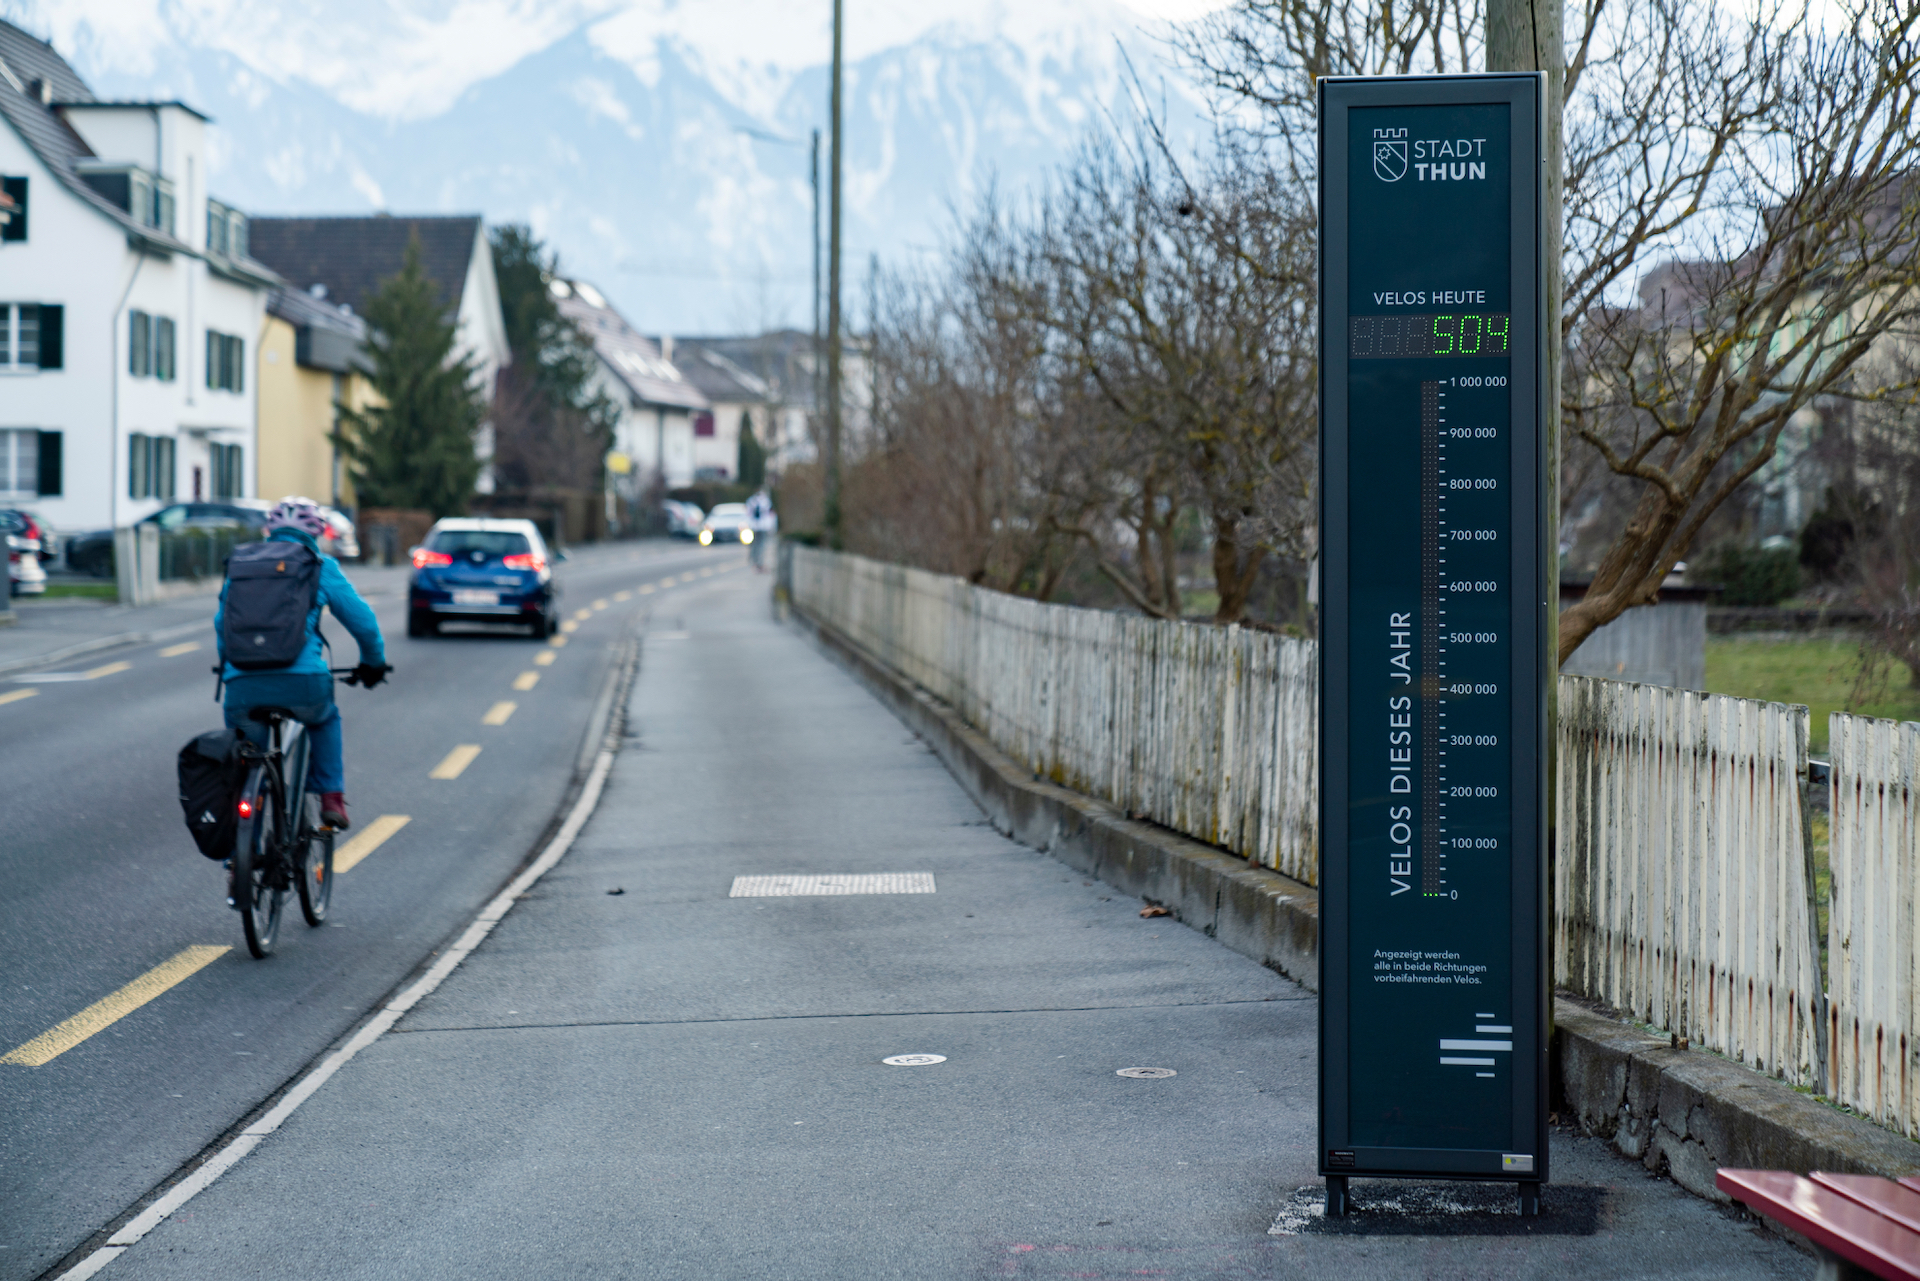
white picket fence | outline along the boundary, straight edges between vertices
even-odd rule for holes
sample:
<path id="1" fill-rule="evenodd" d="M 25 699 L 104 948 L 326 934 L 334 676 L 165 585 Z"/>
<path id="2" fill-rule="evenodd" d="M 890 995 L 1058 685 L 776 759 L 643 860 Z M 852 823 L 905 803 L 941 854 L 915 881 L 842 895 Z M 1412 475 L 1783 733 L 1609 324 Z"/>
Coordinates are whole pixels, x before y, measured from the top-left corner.
<path id="1" fill-rule="evenodd" d="M 1823 1092 L 1892 1127 L 1920 1138 L 1920 797 L 1920 726 L 1835 714 L 1832 719 L 1831 897 L 1827 991 L 1822 990 L 1808 818 L 1808 709 L 1795 706 L 1579 677 L 1560 678 L 1553 958 L 1558 985 L 1768 1073 Z M 1217 628 L 1039 603 L 978 588 L 956 578 L 793 546 L 785 570 L 794 604 L 919 684 L 1033 771 L 1314 885 L 1318 883 L 1315 651 L 1311 643 L 1244 628 Z"/>
<path id="2" fill-rule="evenodd" d="M 1553 930 L 1558 984 L 1773 1075 L 1810 1086 L 1821 1078 L 1821 990 L 1804 806 L 1808 761 L 1808 710 L 1804 707 L 1565 675 L 1559 684 L 1557 826 Z"/>
<path id="3" fill-rule="evenodd" d="M 789 591 L 796 606 L 855 642 L 952 707 L 1004 751 L 1039 774 L 1313 885 L 1318 881 L 1315 648 L 1308 642 L 1247 628 L 1220 628 L 1035 602 L 975 587 L 958 578 L 802 547 L 791 547 Z"/>
<path id="4" fill-rule="evenodd" d="M 1920 1004 L 1916 1004 L 1916 874 L 1920 869 L 1920 799 L 1915 796 L 1920 768 L 1920 725 L 1835 713 L 1830 718 L 1831 766 L 1829 957 L 1831 1097 L 1910 1137 L 1920 1137 L 1920 1098 L 1916 1097 L 1920 1032 Z"/>

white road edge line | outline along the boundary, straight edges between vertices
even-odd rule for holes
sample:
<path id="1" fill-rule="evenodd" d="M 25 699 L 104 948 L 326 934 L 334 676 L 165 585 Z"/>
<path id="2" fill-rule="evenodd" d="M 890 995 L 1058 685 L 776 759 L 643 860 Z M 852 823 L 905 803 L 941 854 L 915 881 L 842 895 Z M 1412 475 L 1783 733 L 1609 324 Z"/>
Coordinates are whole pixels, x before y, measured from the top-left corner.
<path id="1" fill-rule="evenodd" d="M 294 1085 L 278 1104 L 167 1193 L 111 1236 L 106 1243 L 61 1275 L 60 1281 L 82 1281 L 95 1275 L 230 1169 L 282 1124 L 338 1070 L 387 1031 L 420 1000 L 432 993 L 481 942 L 508 912 L 518 898 L 565 855 L 594 810 L 614 760 L 614 752 L 602 748 L 575 805 L 559 831 L 538 858 L 482 909 L 456 943 L 414 984 L 401 993 L 351 1039 Z"/>

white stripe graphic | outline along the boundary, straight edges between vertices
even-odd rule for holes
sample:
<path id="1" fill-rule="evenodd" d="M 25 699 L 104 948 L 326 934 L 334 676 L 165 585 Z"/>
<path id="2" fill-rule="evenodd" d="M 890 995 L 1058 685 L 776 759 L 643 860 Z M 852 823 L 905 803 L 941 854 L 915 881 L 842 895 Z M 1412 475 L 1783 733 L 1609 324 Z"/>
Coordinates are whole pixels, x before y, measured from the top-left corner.
<path id="1" fill-rule="evenodd" d="M 936 892 L 932 873 L 873 873 L 869 874 L 810 874 L 739 876 L 734 879 L 729 897 L 823 896 L 897 894 L 930 894 Z"/>

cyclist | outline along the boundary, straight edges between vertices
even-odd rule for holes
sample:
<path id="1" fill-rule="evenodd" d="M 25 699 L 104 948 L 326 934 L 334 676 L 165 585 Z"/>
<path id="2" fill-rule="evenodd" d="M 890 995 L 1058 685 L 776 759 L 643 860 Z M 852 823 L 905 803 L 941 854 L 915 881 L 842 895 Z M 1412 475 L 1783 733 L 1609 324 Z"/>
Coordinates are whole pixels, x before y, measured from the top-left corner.
<path id="1" fill-rule="evenodd" d="M 248 719 L 249 708 L 262 705 L 285 707 L 309 729 L 311 757 L 308 788 L 321 794 L 321 822 L 342 831 L 349 826 L 344 790 L 343 735 L 319 628 L 322 608 L 330 609 L 355 639 L 360 655 L 352 679 L 368 689 L 380 683 L 391 669 L 385 662 L 383 639 L 374 613 L 348 580 L 335 559 L 320 552 L 317 541 L 329 528 L 324 514 L 312 500 L 289 496 L 273 508 L 266 519 L 267 541 L 293 541 L 305 545 L 319 557 L 320 573 L 313 607 L 307 619 L 305 644 L 297 660 L 284 669 L 244 672 L 229 663 L 223 647 L 220 656 L 225 687 L 224 712 L 226 723 L 264 746 L 266 727 Z M 223 622 L 227 592 L 224 587 L 214 621 L 217 646 L 224 635 Z"/>

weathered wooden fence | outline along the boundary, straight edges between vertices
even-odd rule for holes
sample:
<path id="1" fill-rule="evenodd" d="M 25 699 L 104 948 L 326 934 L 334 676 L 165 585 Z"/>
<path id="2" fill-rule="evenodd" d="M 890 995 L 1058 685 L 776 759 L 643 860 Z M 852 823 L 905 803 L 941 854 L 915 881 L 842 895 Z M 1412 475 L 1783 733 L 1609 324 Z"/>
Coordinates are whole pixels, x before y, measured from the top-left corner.
<path id="1" fill-rule="evenodd" d="M 1558 984 L 1773 1075 L 1810 1086 L 1822 1079 L 1822 999 L 1804 799 L 1808 759 L 1807 708 L 1568 675 L 1559 685 L 1557 835 L 1553 932 Z"/>
<path id="2" fill-rule="evenodd" d="M 1920 723 L 1901 723 L 1835 713 L 1830 718 L 1831 763 L 1829 956 L 1831 1096 L 1909 1137 L 1920 1137 L 1920 1098 L 1916 1098 L 1916 1055 L 1920 1052 L 1920 1007 L 1916 1003 L 1916 875 L 1920 870 L 1920 798 L 1915 795 L 1920 768 Z"/>
<path id="3" fill-rule="evenodd" d="M 1318 879 L 1315 651 L 1311 643 L 1252 629 L 1210 627 L 1036 602 L 978 588 L 954 577 L 792 546 L 788 588 L 795 603 L 948 704 L 1006 753 L 1047 777 L 1313 885 Z"/>
<path id="4" fill-rule="evenodd" d="M 1807 809 L 1807 708 L 1572 676 L 1560 678 L 1554 952 L 1558 984 L 1768 1073 L 1819 1090 L 1900 1131 L 1920 1138 L 1920 779 L 1920 725 L 1833 716 L 1828 976 L 1822 977 Z M 1312 644 L 1248 629 L 1199 626 L 1033 602 L 909 568 L 792 546 L 784 570 L 794 603 L 950 705 L 998 746 L 1036 772 L 1304 881 L 1318 884 L 1315 652 Z"/>

